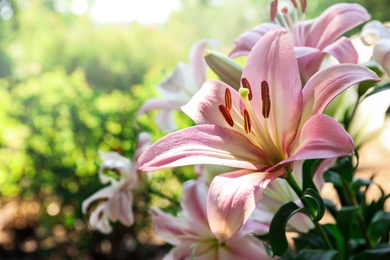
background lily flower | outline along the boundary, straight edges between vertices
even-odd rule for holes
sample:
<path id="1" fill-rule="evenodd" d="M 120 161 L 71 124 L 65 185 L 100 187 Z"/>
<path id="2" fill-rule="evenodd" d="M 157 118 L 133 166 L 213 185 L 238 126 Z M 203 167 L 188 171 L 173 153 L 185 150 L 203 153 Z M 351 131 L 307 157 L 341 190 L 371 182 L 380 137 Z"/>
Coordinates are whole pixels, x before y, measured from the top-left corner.
<path id="1" fill-rule="evenodd" d="M 372 139 L 381 134 L 381 133 L 386 127 L 385 121 L 386 117 L 386 112 L 390 105 L 390 89 L 381 92 L 377 94 L 372 95 L 365 98 L 359 103 L 356 109 L 354 116 L 351 121 L 347 130 L 354 139 L 356 147 L 359 147 L 364 143 Z"/>
<path id="2" fill-rule="evenodd" d="M 267 23 L 261 24 L 246 32 L 239 36 L 235 42 L 235 46 L 229 55 L 230 57 L 247 56 L 257 41 L 268 31 L 275 28 L 287 27 L 292 35 L 299 66 L 303 82 L 306 82 L 313 74 L 319 70 L 322 62 L 327 54 L 329 54 L 336 58 L 340 63 L 358 63 L 358 55 L 351 41 L 345 37 L 341 37 L 345 32 L 370 19 L 370 17 L 365 8 L 358 4 L 354 4 L 342 3 L 333 5 L 324 11 L 318 18 L 305 21 L 297 21 L 297 12 L 298 6 L 294 4 L 295 11 L 294 19 L 291 18 L 286 8 L 283 8 L 279 16 L 282 23 L 279 23 L 277 17 L 277 1 L 273 1 L 271 7 L 271 20 L 278 23 Z M 306 6 L 305 1 L 300 1 L 303 2 L 302 12 L 304 17 Z"/>
<path id="3" fill-rule="evenodd" d="M 190 99 L 200 88 L 206 79 L 207 64 L 204 59 L 204 52 L 208 43 L 217 47 L 218 43 L 216 40 L 204 40 L 194 44 L 191 49 L 189 57 L 189 65 L 183 62 L 179 62 L 173 72 L 162 82 L 157 86 L 157 90 L 161 94 L 162 98 L 152 98 L 145 102 L 138 112 L 139 116 L 153 109 L 160 109 L 160 112 L 155 119 L 159 127 L 163 130 L 169 132 L 177 130 L 177 127 L 174 118 L 174 110 L 180 110 L 180 107 L 187 103 Z"/>
<path id="4" fill-rule="evenodd" d="M 108 221 L 114 222 L 119 221 L 126 226 L 132 226 L 134 219 L 132 208 L 133 200 L 133 190 L 141 187 L 142 183 L 142 177 L 135 162 L 143 151 L 144 151 L 151 145 L 151 136 L 147 133 L 143 132 L 139 134 L 137 147 L 132 161 L 122 156 L 116 152 L 110 152 L 104 153 L 99 151 L 99 154 L 103 162 L 99 170 L 99 177 L 102 184 L 110 183 L 110 185 L 100 190 L 82 202 L 82 211 L 84 215 L 93 202 L 98 201 L 103 201 L 96 207 L 92 211 L 89 219 L 89 223 L 93 229 L 96 229 L 103 233 L 110 233 L 112 229 Z M 104 173 L 109 170 L 118 174 L 118 176 L 109 176 Z"/>
<path id="5" fill-rule="evenodd" d="M 228 259 L 268 259 L 268 256 L 261 241 L 254 237 L 250 232 L 253 231 L 249 227 L 250 223 L 246 226 L 231 239 L 225 243 L 220 243 L 211 231 L 207 219 L 206 207 L 208 186 L 200 179 L 196 180 L 191 180 L 184 183 L 183 188 L 183 194 L 181 200 L 181 204 L 183 211 L 181 217 L 176 217 L 166 213 L 157 208 L 151 208 L 151 214 L 154 221 L 156 234 L 161 238 L 174 246 L 172 250 L 164 257 L 164 260 L 173 259 L 171 260 L 182 259 L 203 259 L 207 260 Z"/>
<path id="6" fill-rule="evenodd" d="M 208 216 L 211 230 L 220 241 L 227 241 L 242 227 L 253 211 L 260 200 L 265 189 L 270 181 L 291 171 L 291 165 L 293 161 L 317 158 L 334 158 L 352 153 L 354 147 L 352 139 L 338 122 L 329 116 L 322 114 L 329 102 L 349 86 L 364 80 L 379 80 L 376 74 L 363 66 L 352 64 L 341 64 L 329 67 L 315 74 L 302 89 L 298 67 L 291 36 L 286 29 L 271 30 L 259 40 L 249 55 L 241 80 L 241 89 L 237 91 L 224 83 L 216 80 L 207 81 L 199 92 L 181 109 L 199 125 L 166 135 L 142 154 L 139 160 L 140 170 L 152 171 L 185 165 L 206 164 L 217 164 L 241 169 L 216 176 L 211 183 L 208 198 Z"/>
<path id="7" fill-rule="evenodd" d="M 360 35 L 363 43 L 367 45 L 375 45 L 373 51 L 373 56 L 378 63 L 384 70 L 390 76 L 390 29 L 378 21 L 371 21 L 365 25 L 362 30 Z"/>

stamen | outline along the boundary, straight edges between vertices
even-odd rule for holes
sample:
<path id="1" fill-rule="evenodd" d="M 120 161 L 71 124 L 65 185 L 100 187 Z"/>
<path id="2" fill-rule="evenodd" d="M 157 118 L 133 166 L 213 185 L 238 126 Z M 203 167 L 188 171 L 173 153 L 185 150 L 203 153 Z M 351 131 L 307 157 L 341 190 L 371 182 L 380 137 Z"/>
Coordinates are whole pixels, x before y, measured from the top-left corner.
<path id="1" fill-rule="evenodd" d="M 245 108 L 244 113 L 244 128 L 246 132 L 246 133 L 250 133 L 251 129 L 251 126 L 250 117 L 248 112 Z"/>
<path id="2" fill-rule="evenodd" d="M 277 13 L 278 0 L 274 0 L 271 2 L 270 15 L 271 21 L 275 21 L 275 20 Z"/>
<path id="3" fill-rule="evenodd" d="M 300 0 L 302 13 L 305 13 L 306 12 L 307 4 L 307 0 Z"/>
<path id="4" fill-rule="evenodd" d="M 220 106 L 219 104 L 219 109 L 227 124 L 228 124 L 232 127 L 234 126 L 234 122 L 231 115 L 225 106 L 226 105 L 221 104 Z"/>
<path id="5" fill-rule="evenodd" d="M 299 8 L 298 7 L 296 0 L 291 0 L 292 3 L 295 9 Z"/>
<path id="6" fill-rule="evenodd" d="M 226 87 L 225 94 L 225 104 L 226 108 L 228 111 L 232 108 L 232 104 L 231 93 L 229 89 L 227 88 Z"/>
<path id="7" fill-rule="evenodd" d="M 249 100 L 252 100 L 253 95 L 252 92 L 251 87 L 249 82 L 246 78 L 242 78 L 242 86 L 247 89 L 249 90 L 249 94 L 248 96 Z"/>
<path id="8" fill-rule="evenodd" d="M 271 104 L 269 92 L 269 86 L 267 81 L 262 81 L 261 86 L 262 104 L 262 113 L 264 118 L 268 118 L 269 116 L 270 111 L 271 107 Z"/>

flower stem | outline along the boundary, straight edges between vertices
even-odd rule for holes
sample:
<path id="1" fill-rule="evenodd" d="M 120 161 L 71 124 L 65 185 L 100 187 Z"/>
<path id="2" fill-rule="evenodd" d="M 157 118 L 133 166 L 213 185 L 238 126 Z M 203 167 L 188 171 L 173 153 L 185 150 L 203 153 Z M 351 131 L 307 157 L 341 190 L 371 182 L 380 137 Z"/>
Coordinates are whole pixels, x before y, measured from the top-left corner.
<path id="1" fill-rule="evenodd" d="M 303 197 L 304 193 L 300 187 L 297 183 L 294 177 L 291 173 L 289 173 L 286 179 L 286 180 L 290 186 L 295 192 L 298 196 L 302 202 L 304 206 L 310 209 L 311 209 L 310 205 L 309 204 L 305 198 Z M 323 239 L 328 249 L 333 249 L 333 247 L 323 227 L 318 222 L 313 220 L 313 222 L 318 232 L 319 232 Z"/>
<path id="2" fill-rule="evenodd" d="M 178 207 L 180 207 L 180 203 L 175 199 L 167 195 L 156 189 L 151 187 L 150 185 L 148 188 L 148 192 L 152 194 L 154 194 L 169 201 L 170 202 L 174 205 Z"/>
<path id="3" fill-rule="evenodd" d="M 361 213 L 361 208 L 358 203 L 355 196 L 353 195 L 348 187 L 348 185 L 344 179 L 342 181 L 343 187 L 346 192 L 349 199 L 353 206 L 358 207 L 358 209 L 357 214 L 356 214 L 360 229 L 363 236 L 365 240 L 366 244 L 366 245 L 369 249 L 373 249 L 374 247 L 368 235 L 366 227 L 364 222 L 364 218 L 362 212 Z"/>

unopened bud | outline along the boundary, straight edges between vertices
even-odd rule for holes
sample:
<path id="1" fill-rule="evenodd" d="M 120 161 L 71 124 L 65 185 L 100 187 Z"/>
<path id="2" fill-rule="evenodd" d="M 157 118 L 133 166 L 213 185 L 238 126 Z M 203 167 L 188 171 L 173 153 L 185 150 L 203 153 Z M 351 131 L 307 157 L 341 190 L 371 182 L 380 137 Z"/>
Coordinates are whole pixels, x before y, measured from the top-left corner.
<path id="1" fill-rule="evenodd" d="M 242 73 L 242 67 L 234 61 L 226 56 L 220 53 L 213 51 L 206 50 L 205 55 L 205 59 L 208 65 L 222 81 L 226 83 L 237 90 L 239 89 L 240 85 L 240 81 Z"/>

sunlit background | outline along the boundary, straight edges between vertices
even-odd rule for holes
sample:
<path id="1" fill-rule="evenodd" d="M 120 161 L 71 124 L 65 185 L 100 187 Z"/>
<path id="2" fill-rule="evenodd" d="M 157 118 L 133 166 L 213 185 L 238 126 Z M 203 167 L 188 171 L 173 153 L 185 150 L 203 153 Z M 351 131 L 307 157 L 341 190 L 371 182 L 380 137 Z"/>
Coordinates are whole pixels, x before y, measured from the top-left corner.
<path id="1" fill-rule="evenodd" d="M 97 173 L 100 162 L 97 151 L 121 150 L 125 156 L 131 157 L 135 147 L 135 140 L 140 129 L 151 132 L 155 139 L 163 135 L 153 121 L 154 112 L 137 119 L 135 114 L 142 103 L 156 93 L 155 86 L 171 72 L 178 61 L 188 62 L 188 53 L 192 44 L 202 39 L 217 39 L 221 41 L 220 51 L 226 54 L 232 48 L 235 37 L 252 27 L 269 19 L 269 0 L 14 0 L 0 0 L 0 244 L 0 259 L 70 259 L 159 259 L 169 248 L 153 235 L 153 229 L 146 209 L 152 204 L 169 210 L 174 206 L 164 199 L 142 193 L 137 194 L 134 206 L 136 225 L 127 228 L 115 223 L 113 233 L 105 235 L 89 229 L 87 223 L 88 216 L 82 215 L 80 206 L 83 200 L 102 187 L 97 177 Z M 163 171 L 153 175 L 157 189 L 174 198 L 180 198 L 181 182 L 194 176 L 193 170 L 184 168 L 180 171 Z M 390 4 L 387 0 L 345 1 L 362 3 L 376 20 L 387 21 Z M 388 161 L 377 159 L 387 155 L 385 147 L 375 156 L 368 146 L 366 150 L 370 159 L 362 162 L 369 169 L 374 165 L 379 172 L 390 169 Z M 308 18 L 316 17 L 323 9 L 339 1 L 329 0 L 309 1 Z M 387 144 L 388 137 L 375 143 Z M 179 118 L 185 125 L 189 122 L 188 118 Z"/>

